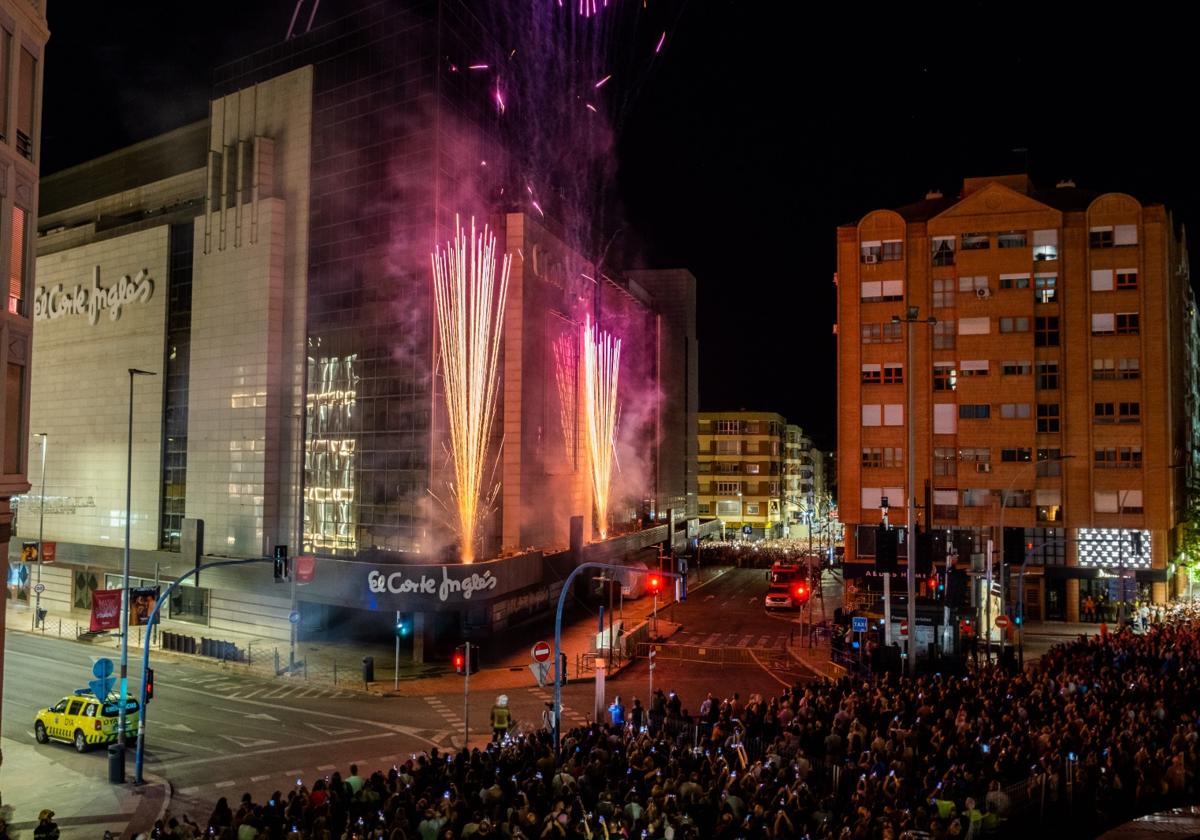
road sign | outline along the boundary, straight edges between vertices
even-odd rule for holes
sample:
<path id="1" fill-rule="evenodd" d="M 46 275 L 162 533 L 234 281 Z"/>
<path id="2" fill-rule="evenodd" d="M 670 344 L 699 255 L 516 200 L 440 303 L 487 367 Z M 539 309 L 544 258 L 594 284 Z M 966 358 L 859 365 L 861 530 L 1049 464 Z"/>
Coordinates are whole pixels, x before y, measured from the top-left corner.
<path id="1" fill-rule="evenodd" d="M 902 620 L 900 623 L 900 627 L 899 636 L 902 638 L 906 638 L 908 634 L 908 624 L 907 620 Z"/>
<path id="2" fill-rule="evenodd" d="M 1011 623 L 1011 619 L 1006 615 L 1000 614 L 994 620 L 995 625 L 999 628 L 1004 629 L 1008 627 Z"/>
<path id="3" fill-rule="evenodd" d="M 752 526 L 748 524 L 742 526 L 742 534 L 749 536 L 752 532 Z"/>
<path id="4" fill-rule="evenodd" d="M 548 673 L 551 666 L 548 662 L 534 662 L 528 666 L 533 674 L 539 687 L 545 687 Z"/>
<path id="5" fill-rule="evenodd" d="M 552 653 L 552 649 L 549 643 L 544 641 L 540 641 L 533 646 L 531 650 L 531 655 L 535 662 L 540 663 L 547 662 L 551 657 Z"/>
<path id="6" fill-rule="evenodd" d="M 89 681 L 89 686 L 96 698 L 103 700 L 107 698 L 116 680 L 111 676 L 114 669 L 112 660 L 107 658 L 100 658 L 93 664 L 92 674 L 97 678 Z"/>
<path id="7" fill-rule="evenodd" d="M 34 586 L 35 593 L 40 594 L 45 591 L 45 584 L 39 583 Z"/>
<path id="8" fill-rule="evenodd" d="M 866 617 L 861 617 L 857 616 L 852 618 L 852 630 L 856 633 L 863 633 L 867 632 L 868 620 Z"/>
<path id="9" fill-rule="evenodd" d="M 300 612 L 292 610 L 289 614 L 288 620 L 292 624 L 298 624 L 300 621 Z"/>

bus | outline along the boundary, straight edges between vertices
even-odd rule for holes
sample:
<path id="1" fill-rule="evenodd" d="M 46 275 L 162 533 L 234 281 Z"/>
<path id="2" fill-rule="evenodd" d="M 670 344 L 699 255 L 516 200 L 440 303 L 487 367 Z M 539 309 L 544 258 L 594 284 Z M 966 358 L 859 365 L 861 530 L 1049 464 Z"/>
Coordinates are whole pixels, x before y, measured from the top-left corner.
<path id="1" fill-rule="evenodd" d="M 765 609 L 799 609 L 808 599 L 810 589 L 805 576 L 805 569 L 799 565 L 788 563 L 775 563 L 768 572 L 768 588 L 764 603 Z"/>

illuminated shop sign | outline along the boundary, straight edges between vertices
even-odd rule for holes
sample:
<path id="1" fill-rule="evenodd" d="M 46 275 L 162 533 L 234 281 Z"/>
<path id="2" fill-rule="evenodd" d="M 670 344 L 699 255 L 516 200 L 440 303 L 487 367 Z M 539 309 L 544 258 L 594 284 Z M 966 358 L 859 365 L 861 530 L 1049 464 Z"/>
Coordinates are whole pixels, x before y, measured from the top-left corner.
<path id="1" fill-rule="evenodd" d="M 86 316 L 90 325 L 94 326 L 98 323 L 101 311 L 107 311 L 109 320 L 115 322 L 120 319 L 123 307 L 131 304 L 148 302 L 153 297 L 154 285 L 147 269 L 141 269 L 135 276 L 124 275 L 113 285 L 105 288 L 100 285 L 100 266 L 96 264 L 93 268 L 90 288 L 78 283 L 72 290 L 68 290 L 60 283 L 48 288 L 43 286 L 37 289 L 34 307 L 34 321 L 55 320 L 70 315 Z"/>
<path id="2" fill-rule="evenodd" d="M 372 593 L 385 593 L 436 596 L 440 602 L 446 602 L 453 596 L 469 601 L 475 593 L 489 591 L 496 588 L 499 580 L 489 572 L 464 574 L 452 578 L 448 567 L 441 567 L 441 580 L 435 575 L 406 576 L 399 571 L 388 574 L 375 570 L 369 572 L 367 578 L 368 589 Z"/>
<path id="3" fill-rule="evenodd" d="M 1151 567 L 1152 547 L 1150 531 L 1138 529 L 1081 528 L 1077 532 L 1078 565 L 1088 567 L 1147 569 Z"/>

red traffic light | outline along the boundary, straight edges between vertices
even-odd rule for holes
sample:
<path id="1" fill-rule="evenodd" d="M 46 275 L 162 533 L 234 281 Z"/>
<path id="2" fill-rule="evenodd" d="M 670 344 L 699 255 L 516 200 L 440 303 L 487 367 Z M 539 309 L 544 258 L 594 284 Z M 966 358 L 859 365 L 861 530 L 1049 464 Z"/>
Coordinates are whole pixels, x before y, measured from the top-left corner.
<path id="1" fill-rule="evenodd" d="M 465 655 L 459 651 L 453 654 L 452 662 L 456 671 L 459 673 L 463 673 L 465 669 Z"/>
<path id="2" fill-rule="evenodd" d="M 147 701 L 153 699 L 154 693 L 154 673 L 153 669 L 146 669 L 144 678 L 145 686 L 145 697 Z"/>
<path id="3" fill-rule="evenodd" d="M 793 593 L 796 600 L 803 604 L 807 602 L 809 595 L 809 590 L 805 584 L 796 584 L 793 589 Z"/>
<path id="4" fill-rule="evenodd" d="M 652 594 L 657 594 L 661 591 L 662 585 L 662 579 L 657 575 L 651 575 L 648 579 L 648 587 Z"/>

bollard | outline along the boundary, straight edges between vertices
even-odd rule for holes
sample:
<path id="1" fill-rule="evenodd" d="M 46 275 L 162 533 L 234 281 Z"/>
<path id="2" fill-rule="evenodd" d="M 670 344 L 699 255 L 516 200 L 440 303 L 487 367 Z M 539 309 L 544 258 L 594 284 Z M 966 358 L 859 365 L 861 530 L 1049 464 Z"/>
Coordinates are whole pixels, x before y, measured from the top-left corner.
<path id="1" fill-rule="evenodd" d="M 62 633 L 62 621 L 61 617 L 58 621 L 58 635 L 61 639 Z"/>
<path id="2" fill-rule="evenodd" d="M 337 670 L 337 662 L 335 657 L 333 660 L 333 682 L 336 687 L 338 681 Z"/>
<path id="3" fill-rule="evenodd" d="M 308 678 L 307 665 L 307 658 L 305 657 L 303 661 L 303 675 L 306 682 Z"/>
<path id="4" fill-rule="evenodd" d="M 364 684 L 368 684 L 374 681 L 374 656 L 366 656 L 362 658 L 363 673 L 362 677 Z"/>
<path id="5" fill-rule="evenodd" d="M 109 782 L 113 784 L 123 784 L 125 781 L 125 749 L 123 745 L 117 744 L 113 744 L 108 747 L 108 774 Z"/>
<path id="6" fill-rule="evenodd" d="M 274 658 L 275 672 L 277 676 L 279 674 L 280 664 L 279 653 L 278 648 L 275 648 L 274 653 Z"/>

